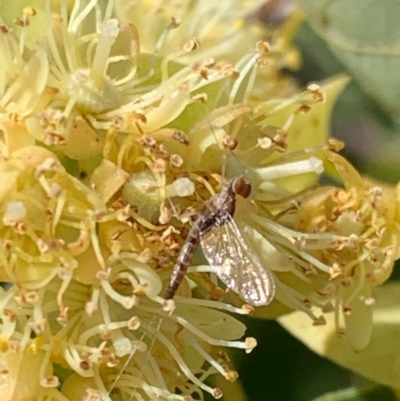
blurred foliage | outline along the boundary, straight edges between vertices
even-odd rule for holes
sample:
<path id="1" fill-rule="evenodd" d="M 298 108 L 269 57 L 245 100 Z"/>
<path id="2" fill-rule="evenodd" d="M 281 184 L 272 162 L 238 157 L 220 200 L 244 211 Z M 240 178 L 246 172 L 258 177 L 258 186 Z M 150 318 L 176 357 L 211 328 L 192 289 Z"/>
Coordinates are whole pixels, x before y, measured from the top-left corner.
<path id="1" fill-rule="evenodd" d="M 390 114 L 396 118 L 400 117 L 400 83 L 397 77 L 400 66 L 400 52 L 398 40 L 399 34 L 398 16 L 400 12 L 400 3 L 396 0 L 386 0 L 378 2 L 371 0 L 365 0 L 361 2 L 349 2 L 345 0 L 298 0 L 298 3 L 306 13 L 307 19 L 315 31 L 320 35 L 353 77 L 362 87 L 365 93 L 375 100 Z"/>
<path id="2" fill-rule="evenodd" d="M 266 400 L 271 401 L 310 401 L 320 395 L 352 384 L 352 373 L 316 355 L 295 339 L 276 322 L 256 320 L 250 318 L 245 320 L 248 327 L 248 334 L 256 337 L 258 341 L 258 346 L 251 354 L 243 357 L 239 352 L 234 355 L 241 359 L 234 359 L 235 366 L 239 366 L 239 373 L 248 401 Z"/>
<path id="3" fill-rule="evenodd" d="M 394 401 L 397 399 L 391 390 L 385 387 L 379 386 L 368 386 L 367 388 L 361 389 L 355 388 L 351 388 L 330 393 L 324 395 L 314 400 L 315 401 L 382 401 L 380 400 Z"/>
<path id="4" fill-rule="evenodd" d="M 377 97 L 371 96 L 364 89 L 369 86 L 366 80 L 366 73 L 361 74 L 353 73 L 352 67 L 341 59 L 335 57 L 341 52 L 337 49 L 334 55 L 326 41 L 313 30 L 308 23 L 305 23 L 298 32 L 296 42 L 302 52 L 303 62 L 301 70 L 296 73 L 296 77 L 304 85 L 312 81 L 319 81 L 340 72 L 346 72 L 351 76 L 353 81 L 345 90 L 336 106 L 332 124 L 332 136 L 342 139 L 347 144 L 343 153 L 364 173 L 386 182 L 397 183 L 400 178 L 400 160 L 398 156 L 398 150 L 400 146 L 398 134 L 399 126 L 397 117 L 382 106 Z M 394 84 L 389 88 L 394 92 L 393 96 L 398 96 L 400 92 Z M 370 70 L 374 75 L 376 70 L 374 65 L 370 63 Z M 356 11 L 347 10 L 349 15 L 358 16 Z M 381 24 L 381 30 L 384 31 L 388 27 Z M 364 20 L 367 27 L 369 20 Z M 397 68 L 392 71 L 397 75 Z M 303 6 L 302 0 L 298 1 Z M 379 14 L 379 10 L 373 11 Z M 398 29 L 396 25 L 392 29 Z M 388 74 L 384 70 L 383 75 Z"/>

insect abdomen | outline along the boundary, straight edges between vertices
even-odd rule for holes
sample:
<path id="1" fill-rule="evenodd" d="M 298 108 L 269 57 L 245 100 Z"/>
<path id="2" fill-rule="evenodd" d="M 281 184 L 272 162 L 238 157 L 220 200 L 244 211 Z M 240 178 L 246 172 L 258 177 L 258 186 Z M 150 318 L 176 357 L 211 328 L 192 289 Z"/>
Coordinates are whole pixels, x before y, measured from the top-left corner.
<path id="1" fill-rule="evenodd" d="M 172 272 L 169 284 L 167 289 L 164 295 L 164 299 L 167 300 L 172 299 L 175 295 L 178 288 L 182 282 L 190 263 L 197 248 L 199 244 L 200 239 L 201 225 L 197 219 L 193 225 L 181 250 Z"/>

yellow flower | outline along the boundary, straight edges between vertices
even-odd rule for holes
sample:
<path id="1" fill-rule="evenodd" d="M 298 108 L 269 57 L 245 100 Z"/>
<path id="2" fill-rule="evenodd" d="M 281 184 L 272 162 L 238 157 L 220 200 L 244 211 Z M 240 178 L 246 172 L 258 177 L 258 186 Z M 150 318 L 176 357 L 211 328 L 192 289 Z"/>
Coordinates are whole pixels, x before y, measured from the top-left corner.
<path id="1" fill-rule="evenodd" d="M 76 3 L 69 16 L 66 2 L 61 2 L 60 15 L 51 17 L 50 2 L 45 1 L 48 27 L 33 48 L 33 54 L 27 62 L 18 54 L 26 43 L 20 38 L 16 38 L 7 26 L 3 27 L 3 40 L 11 43 L 5 47 L 7 62 L 9 59 L 9 76 L 5 80 L 13 83 L 3 95 L 3 103 L 7 113 L 15 112 L 24 117 L 28 132 L 34 139 L 75 160 L 87 159 L 101 154 L 106 140 L 106 130 L 117 128 L 119 132 L 125 132 L 138 135 L 137 139 L 145 132 L 155 131 L 178 117 L 187 106 L 197 100 L 190 94 L 235 73 L 231 65 L 207 60 L 187 67 L 174 65 L 173 57 L 160 58 L 140 53 L 137 29 L 131 23 L 120 24 L 117 19 L 112 19 L 113 2 L 109 2 L 109 7 L 102 13 L 96 12 L 97 2 Z M 186 53 L 193 51 L 199 46 L 196 40 L 189 38 L 181 43 L 181 52 Z M 23 27 L 23 37 L 28 35 L 29 24 Z M 15 58 L 21 66 L 15 67 Z"/>
<path id="2" fill-rule="evenodd" d="M 324 204 L 337 201 L 338 209 L 351 215 L 338 188 L 328 189 L 319 208 L 310 208 L 316 197 L 313 185 L 338 146 L 336 142 L 325 143 L 330 108 L 347 79 L 338 79 L 322 88 L 312 84 L 305 93 L 294 93 L 295 84 L 281 81 L 273 47 L 259 40 L 261 27 L 241 31 L 245 2 L 226 9 L 227 3 L 194 4 L 184 12 L 180 29 L 178 20 L 169 21 L 168 8 L 155 15 L 147 2 L 137 3 L 137 27 L 124 20 L 122 2 L 109 1 L 103 8 L 97 0 L 69 2 L 61 0 L 56 8 L 47 0 L 41 17 L 47 21 L 43 35 L 29 35 L 30 20 L 36 16 L 30 7 L 18 21 L 20 32 L 15 34 L 4 24 L 0 32 L 4 64 L 0 123 L 3 134 L 0 141 L 1 220 L 0 278 L 12 285 L 0 293 L 2 388 L 7 390 L 7 400 L 15 398 L 15 377 L 25 377 L 23 359 L 39 373 L 27 385 L 25 399 L 122 399 L 136 395 L 138 399 L 188 400 L 192 395 L 202 399 L 204 391 L 219 399 L 221 391 L 204 383 L 214 372 L 233 382 L 237 376 L 225 354 L 213 348 L 230 347 L 251 351 L 256 344 L 253 338 L 243 338 L 245 326 L 226 313 L 247 314 L 252 308 L 233 306 L 215 278 L 202 273 L 214 270 L 195 258 L 190 269 L 190 279 L 183 282 L 173 302 L 166 302 L 161 296 L 188 232 L 191 220 L 217 190 L 224 179 L 243 175 L 252 183 L 253 193 L 249 199 L 238 199 L 236 219 L 248 241 L 275 276 L 277 290 L 275 304 L 257 313 L 278 314 L 285 308 L 303 310 L 317 325 L 324 321 L 307 307 L 321 304 L 309 293 L 328 285 L 337 268 L 324 258 L 327 251 L 359 261 L 361 254 L 336 248 L 338 236 L 345 245 L 354 246 L 345 221 L 316 233 L 309 227 L 320 221 Z M 352 212 L 369 206 L 362 190 L 350 194 Z M 386 211 L 378 208 L 365 224 L 379 223 Z M 215 33 L 226 32 L 220 49 L 215 45 Z M 315 279 L 307 273 L 315 268 L 320 270 Z M 283 98 L 271 96 L 281 92 L 294 94 Z M 395 255 L 381 267 L 386 272 Z M 343 275 L 359 278 L 348 268 Z M 195 35 L 205 43 L 202 51 Z M 377 272 L 366 281 L 381 277 Z M 37 356 L 29 360 L 28 351 Z M 234 20 L 233 29 L 225 29 Z M 212 12 L 214 19 L 206 24 Z"/>
<path id="3" fill-rule="evenodd" d="M 191 166 L 190 160 L 197 151 L 187 134 L 196 120 L 208 112 L 201 102 L 218 97 L 219 105 L 224 103 L 224 86 L 236 97 L 245 79 L 265 54 L 265 46 L 259 45 L 243 63 L 243 77 L 235 81 L 239 73 L 227 62 L 200 58 L 189 66 L 175 62 L 176 55 L 147 55 L 140 52 L 136 27 L 112 19 L 113 3 L 103 10 L 96 1 L 78 1 L 70 10 L 66 1 L 60 1 L 59 15 L 52 15 L 51 1 L 45 1 L 46 31 L 34 42 L 28 33 L 36 11 L 28 7 L 19 21 L 20 31 L 17 35 L 5 24 L 1 31 L 5 70 L 0 121 L 2 129 L 0 172 L 2 177 L 1 196 L 1 278 L 13 285 L 1 293 L 2 353 L 3 373 L 0 387 L 6 389 L 8 399 L 15 397 L 16 377 L 25 377 L 23 361 L 38 372 L 24 394 L 25 399 L 110 398 L 138 392 L 143 398 L 182 399 L 206 391 L 218 398 L 222 392 L 203 383 L 210 374 L 218 373 L 231 382 L 237 377 L 225 354 L 213 351 L 215 346 L 240 348 L 248 352 L 257 344 L 250 337 L 241 341 L 246 327 L 224 312 L 248 314 L 249 308 L 236 308 L 219 300 L 224 293 L 210 280 L 205 283 L 213 299 L 192 298 L 189 283 L 183 283 L 176 298 L 177 308 L 172 314 L 160 293 L 187 232 L 190 217 L 214 191 L 211 170 L 201 171 Z M 198 41 L 188 37 L 181 41 L 181 54 L 198 49 Z M 38 355 L 33 362 L 25 354 L 32 349 Z M 12 370 L 13 352 L 21 363 Z M 224 113 L 236 107 L 229 105 Z M 173 395 L 178 387 L 181 395 Z"/>
<path id="4" fill-rule="evenodd" d="M 367 346 L 371 337 L 374 300 L 371 287 L 384 283 L 390 275 L 395 260 L 399 258 L 398 244 L 400 240 L 399 226 L 396 220 L 396 197 L 395 190 L 365 182 L 348 162 L 335 153 L 343 145 L 333 140 L 326 144 L 324 137 L 318 134 L 326 131 L 323 127 L 327 122 L 321 109 L 325 91 L 331 103 L 345 80 L 327 83 L 322 92 L 315 85 L 311 85 L 308 92 L 274 106 L 272 102 L 259 103 L 255 109 L 242 105 L 226 110 L 212 112 L 209 119 L 214 129 L 210 130 L 205 123 L 196 125 L 192 131 L 192 141 L 200 151 L 190 158 L 193 168 L 218 170 L 216 153 L 221 152 L 213 143 L 213 137 L 226 142 L 233 141 L 237 144 L 234 153 L 226 156 L 226 171 L 228 176 L 235 176 L 245 171 L 253 186 L 252 200 L 244 200 L 239 203 L 236 219 L 264 265 L 276 273 L 276 300 L 288 308 L 303 311 L 311 317 L 314 325 L 325 325 L 325 314 L 334 313 L 337 334 L 346 337 L 353 348 L 360 350 Z M 335 172 L 345 187 L 311 187 L 325 168 Z M 308 112 L 304 117 L 309 122 L 314 121 L 313 147 L 306 147 L 310 141 L 305 133 L 311 127 L 302 123 L 299 113 Z M 275 316 L 285 310 L 274 305 L 256 311 L 257 315 Z M 283 122 L 287 120 L 283 128 L 274 128 L 274 120 Z M 252 209 L 251 202 L 258 207 Z"/>
<path id="5" fill-rule="evenodd" d="M 48 381 L 40 382 L 39 378 L 42 373 L 46 373 L 49 380 L 53 379 L 55 384 L 59 383 L 56 377 L 50 375 L 51 370 L 49 365 L 45 372 L 42 371 L 43 365 L 43 361 L 46 357 L 46 353 L 42 350 L 35 352 L 29 348 L 24 350 L 13 349 L 8 352 L 0 354 L 0 387 L 2 391 L 2 400 L 33 400 L 35 395 L 51 397 L 57 391 L 47 388 Z M 31 372 L 39 372 L 38 376 Z"/>
<path id="6" fill-rule="evenodd" d="M 182 1 L 172 1 L 156 2 L 147 0 L 134 2 L 128 2 L 121 0 L 116 0 L 116 6 L 117 16 L 123 21 L 133 22 L 141 33 L 141 45 L 144 51 L 152 53 L 156 49 L 163 55 L 178 53 L 182 45 L 182 34 L 189 38 L 195 38 L 202 46 L 196 54 L 187 54 L 180 52 L 179 61 L 184 64 L 190 64 L 199 60 L 211 57 L 237 62 L 249 51 L 248 43 L 256 43 L 265 31 L 255 24 L 247 23 L 246 17 L 264 2 L 257 0 L 234 1 L 217 3 L 212 2 L 202 3 Z M 174 25 L 170 25 L 172 19 L 176 21 Z M 171 26 L 168 31 L 164 31 L 167 26 Z"/>
<path id="7" fill-rule="evenodd" d="M 351 346 L 357 350 L 362 350 L 369 344 L 372 334 L 372 321 L 373 309 L 376 301 L 372 291 L 373 287 L 381 284 L 389 278 L 395 262 L 399 257 L 400 228 L 397 218 L 396 202 L 397 194 L 395 189 L 363 179 L 347 161 L 336 154 L 328 153 L 325 158 L 333 166 L 344 185 L 344 189 L 332 187 L 323 187 L 310 192 L 304 199 L 297 214 L 295 228 L 304 233 L 311 233 L 314 238 L 308 254 L 331 268 L 324 275 L 311 265 L 305 270 L 314 287 L 307 290 L 307 302 L 320 308 L 326 313 L 333 312 L 335 328 L 338 335 L 345 335 Z M 331 245 L 327 250 L 317 244 L 326 237 L 326 233 L 331 233 Z M 301 250 L 307 252 L 307 234 L 304 234 Z"/>

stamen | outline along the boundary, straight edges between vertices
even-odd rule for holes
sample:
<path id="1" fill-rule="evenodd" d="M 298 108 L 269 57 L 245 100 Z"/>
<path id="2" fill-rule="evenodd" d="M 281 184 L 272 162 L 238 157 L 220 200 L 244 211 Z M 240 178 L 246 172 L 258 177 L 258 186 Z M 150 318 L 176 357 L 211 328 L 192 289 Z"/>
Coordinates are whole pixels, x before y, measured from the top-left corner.
<path id="1" fill-rule="evenodd" d="M 267 229 L 279 235 L 277 236 L 272 236 L 266 233 L 265 236 L 270 243 L 278 243 L 284 246 L 288 247 L 300 256 L 305 260 L 309 262 L 314 266 L 323 271 L 329 274 L 330 272 L 330 266 L 325 265 L 319 260 L 315 258 L 309 254 L 296 248 L 295 244 L 295 240 L 292 236 L 292 234 L 299 236 L 300 234 L 293 231 L 285 227 L 279 225 L 267 219 L 263 218 L 259 216 L 252 216 L 252 219 L 257 222 L 261 223 L 262 227 Z"/>
<path id="2" fill-rule="evenodd" d="M 164 57 L 162 61 L 161 62 L 161 70 L 162 82 L 166 82 L 169 78 L 168 70 L 168 66 L 169 62 L 187 53 L 196 49 L 200 46 L 199 42 L 195 39 L 193 39 L 184 45 L 182 49 L 168 55 Z"/>
<path id="3" fill-rule="evenodd" d="M 58 383 L 58 380 L 55 376 L 51 376 L 56 380 L 48 380 L 49 378 L 45 376 L 45 373 L 50 362 L 50 360 L 52 353 L 52 349 L 50 346 L 49 348 L 45 353 L 40 367 L 39 374 L 39 379 L 41 383 L 47 383 L 46 387 L 57 387 Z"/>
<path id="4" fill-rule="evenodd" d="M 211 345 L 241 349 L 247 349 L 246 342 L 240 341 L 233 341 L 217 339 L 211 337 L 206 334 L 182 317 L 173 314 L 170 318 L 178 323 L 184 327 L 195 335 Z"/>
<path id="5" fill-rule="evenodd" d="M 316 157 L 312 157 L 308 159 L 290 163 L 286 163 L 282 165 L 276 165 L 259 168 L 255 170 L 260 177 L 261 180 L 266 180 L 268 181 L 286 177 L 304 174 L 309 173 L 321 174 L 324 170 L 322 161 Z"/>
<path id="6" fill-rule="evenodd" d="M 104 271 L 106 270 L 106 266 L 101 250 L 100 242 L 98 237 L 97 234 L 97 225 L 95 220 L 91 220 L 90 223 L 90 232 L 91 242 L 97 261 L 99 264 L 102 270 Z"/>
<path id="7" fill-rule="evenodd" d="M 91 0 L 86 6 L 83 10 L 79 10 L 80 8 L 80 1 L 76 2 L 74 7 L 72 11 L 71 15 L 69 19 L 68 29 L 69 31 L 70 32 L 75 34 L 77 32 L 79 27 L 85 19 L 86 19 L 88 15 L 97 4 L 99 0 Z"/>
<path id="8" fill-rule="evenodd" d="M 104 82 L 104 77 L 108 60 L 112 45 L 113 45 L 120 31 L 119 26 L 118 20 L 112 19 L 103 24 L 99 28 L 101 35 L 98 40 L 96 48 L 96 52 L 93 58 L 90 75 L 93 80 L 95 84 L 101 87 Z"/>
<path id="9" fill-rule="evenodd" d="M 67 290 L 72 280 L 72 276 L 71 272 L 66 269 L 63 269 L 64 273 L 62 278 L 62 282 L 58 292 L 57 293 L 57 302 L 59 306 L 59 311 L 60 317 L 64 318 L 63 324 L 66 324 L 67 321 L 66 310 L 64 307 L 63 298 L 63 296 Z"/>
<path id="10" fill-rule="evenodd" d="M 132 297 L 123 296 L 114 290 L 111 285 L 107 280 L 101 280 L 101 285 L 102 287 L 109 297 L 116 301 L 126 309 L 128 310 L 132 308 L 133 307 L 135 303 L 135 299 Z"/>
<path id="11" fill-rule="evenodd" d="M 193 374 L 189 368 L 185 363 L 180 354 L 173 344 L 160 332 L 158 332 L 157 335 L 158 340 L 166 347 L 173 357 L 186 377 L 193 382 L 193 383 L 204 391 L 208 392 L 209 394 L 214 395 L 214 389 L 208 386 L 203 383 L 195 376 Z M 147 330 L 155 334 L 153 329 L 147 326 Z"/>
<path id="12" fill-rule="evenodd" d="M 114 13 L 115 7 L 115 0 L 108 0 L 106 9 L 104 13 L 104 20 L 107 21 L 109 20 Z"/>
<path id="13" fill-rule="evenodd" d="M 81 344 L 87 344 L 91 338 L 102 334 L 106 332 L 112 331 L 124 328 L 129 327 L 129 322 L 131 321 L 123 321 L 119 322 L 115 322 L 105 323 L 94 326 L 89 329 L 82 332 L 79 337 L 78 343 Z"/>
<path id="14" fill-rule="evenodd" d="M 180 304 L 194 305 L 203 307 L 207 307 L 213 309 L 225 310 L 231 313 L 242 315 L 247 315 L 248 311 L 242 308 L 237 308 L 230 304 L 227 304 L 223 302 L 214 301 L 202 299 L 194 298 L 189 298 L 185 297 L 175 296 L 174 299 Z M 192 271 L 197 271 L 196 268 L 200 266 L 195 266 Z M 210 272 L 210 267 L 208 264 L 208 268 L 207 272 Z M 214 272 L 214 270 L 211 271 Z"/>
<path id="15" fill-rule="evenodd" d="M 56 41 L 54 36 L 53 27 L 54 21 L 51 12 L 51 0 L 46 0 L 45 5 L 46 20 L 50 22 L 50 26 L 48 27 L 47 34 L 47 38 L 51 54 L 58 69 L 62 74 L 63 76 L 67 76 L 68 74 L 60 55 Z M 65 1 L 62 1 L 61 4 L 65 4 Z M 68 49 L 67 45 L 64 49 Z M 74 14 L 75 7 L 74 8 L 73 12 Z"/>
<path id="16" fill-rule="evenodd" d="M 280 282 L 276 282 L 276 295 L 284 304 L 288 306 L 294 310 L 298 310 L 302 311 L 308 315 L 314 322 L 317 318 L 303 303 L 298 300 L 304 300 L 304 296 L 292 288 L 291 288 Z"/>
<path id="17" fill-rule="evenodd" d="M 357 284 L 353 289 L 353 290 L 347 299 L 341 302 L 345 305 L 350 305 L 356 298 L 361 291 L 365 284 L 366 274 L 365 262 L 359 262 L 361 263 L 357 264 L 358 270 L 358 277 Z"/>
<path id="18" fill-rule="evenodd" d="M 72 369 L 83 377 L 90 377 L 93 375 L 92 370 L 96 365 L 92 365 L 90 369 L 83 369 L 81 365 L 82 359 L 79 354 L 76 348 L 75 344 L 73 344 L 72 340 L 69 340 L 68 343 L 67 347 L 65 348 L 63 352 L 63 356 Z"/>
<path id="19" fill-rule="evenodd" d="M 228 104 L 231 105 L 235 103 L 235 97 L 236 97 L 243 82 L 247 77 L 247 75 L 254 67 L 259 56 L 257 53 L 256 55 L 250 56 L 250 55 L 243 59 L 240 63 L 240 65 L 234 67 L 240 72 L 239 78 L 235 81 L 235 82 L 231 90 L 229 97 Z"/>

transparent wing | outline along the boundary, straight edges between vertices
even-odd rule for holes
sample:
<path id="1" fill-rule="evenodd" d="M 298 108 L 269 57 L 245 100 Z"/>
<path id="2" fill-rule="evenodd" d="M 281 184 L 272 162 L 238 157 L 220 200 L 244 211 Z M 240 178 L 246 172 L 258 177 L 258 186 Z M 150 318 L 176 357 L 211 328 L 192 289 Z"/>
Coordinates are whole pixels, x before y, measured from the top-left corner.
<path id="1" fill-rule="evenodd" d="M 267 305 L 273 300 L 275 293 L 275 283 L 272 273 L 268 270 L 264 269 L 259 259 L 255 253 L 247 243 L 236 224 L 232 218 L 228 218 L 226 222 L 220 226 L 217 225 L 207 232 L 200 234 L 200 239 L 203 252 L 209 263 L 221 281 L 230 289 L 238 294 L 245 302 L 255 306 L 260 306 Z"/>

